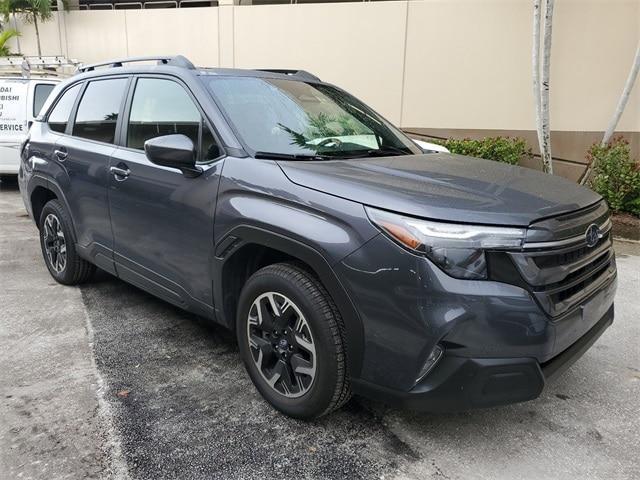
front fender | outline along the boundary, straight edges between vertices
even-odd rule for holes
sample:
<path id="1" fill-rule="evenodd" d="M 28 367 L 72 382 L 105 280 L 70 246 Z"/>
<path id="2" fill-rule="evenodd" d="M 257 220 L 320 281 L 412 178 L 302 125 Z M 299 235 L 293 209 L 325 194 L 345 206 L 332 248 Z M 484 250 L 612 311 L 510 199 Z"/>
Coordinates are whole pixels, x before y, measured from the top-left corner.
<path id="1" fill-rule="evenodd" d="M 339 308 L 345 324 L 350 372 L 354 377 L 359 374 L 363 348 L 363 329 L 361 320 L 339 277 L 335 273 L 333 266 L 379 233 L 377 229 L 371 225 L 361 204 L 296 185 L 289 181 L 276 162 L 251 159 L 228 158 L 224 167 L 215 214 L 213 276 L 214 301 L 220 322 L 229 326 L 233 324 L 234 319 L 225 318 L 223 303 L 223 266 L 236 250 L 247 244 L 256 244 L 273 249 L 300 260 L 313 269 Z"/>
<path id="2" fill-rule="evenodd" d="M 228 232 L 217 246 L 213 269 L 214 305 L 223 305 L 224 297 L 223 270 L 225 262 L 233 257 L 233 253 L 248 244 L 262 245 L 287 254 L 303 262 L 313 269 L 340 311 L 345 327 L 345 337 L 349 370 L 352 376 L 357 377 L 361 369 L 364 345 L 364 332 L 362 322 L 352 301 L 332 267 L 322 254 L 310 246 L 286 236 L 251 225 L 239 225 Z M 227 318 L 223 308 L 216 309 L 216 315 L 221 323 L 231 327 L 234 323 L 234 319 Z"/>

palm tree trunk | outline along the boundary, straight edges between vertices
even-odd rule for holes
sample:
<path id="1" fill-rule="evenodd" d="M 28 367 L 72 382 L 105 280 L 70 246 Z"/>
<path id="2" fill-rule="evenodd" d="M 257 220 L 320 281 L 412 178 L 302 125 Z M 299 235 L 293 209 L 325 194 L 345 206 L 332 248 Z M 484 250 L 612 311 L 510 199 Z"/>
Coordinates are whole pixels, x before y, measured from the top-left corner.
<path id="1" fill-rule="evenodd" d="M 541 105 L 542 127 L 542 150 L 541 152 L 544 172 L 553 174 L 553 168 L 551 150 L 550 130 L 549 97 L 550 67 L 552 36 L 552 24 L 554 4 L 554 0 L 547 0 L 545 12 L 544 25 L 543 52 L 541 78 Z"/>
<path id="2" fill-rule="evenodd" d="M 627 104 L 632 90 L 640 71 L 640 42 L 636 52 L 634 63 L 628 77 L 616 109 L 602 140 L 602 146 L 606 145 L 610 140 L 613 135 Z"/>
<path id="3" fill-rule="evenodd" d="M 33 16 L 34 24 L 36 33 L 38 56 L 42 56 L 40 40 L 40 39 L 37 18 L 37 16 L 35 12 L 34 11 Z"/>
<path id="4" fill-rule="evenodd" d="M 13 14 L 12 12 L 12 17 L 14 28 L 17 32 L 18 30 L 18 28 L 16 16 L 15 11 Z M 23 52 L 21 52 L 20 39 L 19 41 L 20 36 L 18 35 L 14 38 L 16 38 L 16 42 L 19 55 L 20 54 Z"/>

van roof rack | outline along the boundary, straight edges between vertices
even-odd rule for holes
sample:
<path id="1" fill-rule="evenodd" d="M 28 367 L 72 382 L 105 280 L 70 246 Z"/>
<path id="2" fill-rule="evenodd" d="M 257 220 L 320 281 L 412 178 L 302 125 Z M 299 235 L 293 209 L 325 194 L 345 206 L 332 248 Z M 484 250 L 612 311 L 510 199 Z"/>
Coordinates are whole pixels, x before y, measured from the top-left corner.
<path id="1" fill-rule="evenodd" d="M 82 73 L 92 71 L 99 67 L 105 67 L 112 68 L 121 67 L 125 64 L 128 63 L 156 61 L 158 65 L 167 65 L 180 67 L 190 69 L 192 70 L 196 68 L 190 60 L 180 54 L 176 56 L 145 56 L 114 59 L 109 61 L 89 64 L 78 67 L 78 72 Z"/>
<path id="2" fill-rule="evenodd" d="M 316 76 L 311 73 L 304 70 L 284 69 L 255 69 L 258 71 L 268 72 L 286 75 L 297 76 L 309 79 L 315 81 L 321 81 L 319 77 Z"/>
<path id="3" fill-rule="evenodd" d="M 70 59 L 63 56 L 8 56 L 6 57 L 0 57 L 0 67 L 7 67 L 15 69 L 15 73 L 19 73 L 24 77 L 29 78 L 31 74 L 32 70 L 36 70 L 40 73 L 45 73 L 49 75 L 57 75 L 61 73 L 58 70 L 64 67 L 71 67 L 76 68 L 80 63 L 76 60 Z"/>

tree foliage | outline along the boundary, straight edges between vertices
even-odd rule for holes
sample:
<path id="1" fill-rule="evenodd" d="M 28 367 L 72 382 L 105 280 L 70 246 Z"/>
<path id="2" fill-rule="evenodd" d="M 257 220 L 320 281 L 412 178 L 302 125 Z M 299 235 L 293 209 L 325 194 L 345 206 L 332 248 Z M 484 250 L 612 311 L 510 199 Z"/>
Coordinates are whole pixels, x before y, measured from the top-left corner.
<path id="1" fill-rule="evenodd" d="M 21 34 L 17 30 L 11 29 L 7 29 L 0 32 L 0 56 L 7 56 L 11 54 L 8 45 L 7 47 L 7 42 L 12 38 L 19 36 Z"/>
<path id="2" fill-rule="evenodd" d="M 593 174 L 590 180 L 590 186 L 598 193 L 604 197 L 613 212 L 628 212 L 640 217 L 640 169 L 636 161 L 632 159 L 628 142 L 621 137 L 617 137 L 607 144 L 595 144 L 589 149 L 588 159 L 593 167 Z"/>
<path id="3" fill-rule="evenodd" d="M 530 149 L 523 138 L 499 137 L 487 137 L 479 140 L 465 139 L 455 139 L 437 140 L 434 142 L 446 147 L 452 153 L 482 158 L 497 161 L 514 165 L 518 164 L 523 157 L 531 155 Z"/>

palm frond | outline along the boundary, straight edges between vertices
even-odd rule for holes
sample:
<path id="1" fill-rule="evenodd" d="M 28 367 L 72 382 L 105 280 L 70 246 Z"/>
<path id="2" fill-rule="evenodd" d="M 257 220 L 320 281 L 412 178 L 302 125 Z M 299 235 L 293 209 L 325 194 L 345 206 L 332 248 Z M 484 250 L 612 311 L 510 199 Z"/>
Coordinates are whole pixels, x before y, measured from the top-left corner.
<path id="1" fill-rule="evenodd" d="M 7 29 L 0 32 L 0 55 L 5 56 L 9 55 L 10 53 L 8 46 L 6 44 L 10 39 L 19 36 L 21 33 L 14 29 Z"/>

